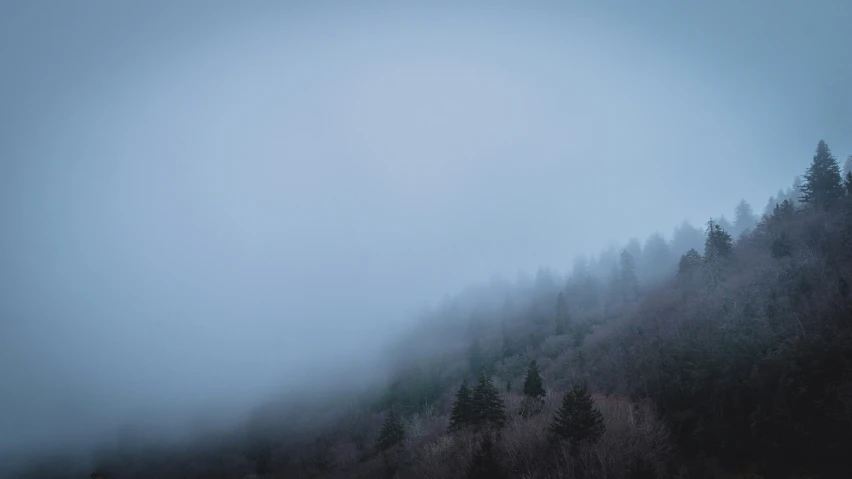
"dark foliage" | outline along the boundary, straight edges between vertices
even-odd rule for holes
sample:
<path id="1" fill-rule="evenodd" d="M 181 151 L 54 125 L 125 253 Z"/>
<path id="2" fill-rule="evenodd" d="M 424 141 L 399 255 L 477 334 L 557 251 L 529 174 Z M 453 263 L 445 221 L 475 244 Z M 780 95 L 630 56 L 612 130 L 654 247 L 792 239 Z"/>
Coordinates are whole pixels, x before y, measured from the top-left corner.
<path id="1" fill-rule="evenodd" d="M 382 427 L 377 444 L 377 448 L 381 451 L 385 451 L 401 444 L 405 436 L 405 433 L 401 418 L 395 407 L 391 408 L 387 415 Z"/>
<path id="2" fill-rule="evenodd" d="M 474 389 L 473 398 L 473 414 L 474 424 L 478 426 L 489 426 L 502 427 L 506 420 L 505 411 L 505 407 L 497 389 L 494 385 L 488 373 L 483 369 L 479 377 L 478 383 Z"/>
<path id="3" fill-rule="evenodd" d="M 269 468 L 272 452 L 270 442 L 266 436 L 256 436 L 251 439 L 247 448 L 246 455 L 249 460 L 254 464 L 254 472 L 258 475 L 263 475 L 269 472 Z"/>
<path id="4" fill-rule="evenodd" d="M 595 443 L 605 430 L 602 416 L 595 406 L 585 383 L 576 385 L 564 395 L 561 406 L 549 430 L 563 439 L 569 440 L 575 446 L 584 442 Z"/>
<path id="5" fill-rule="evenodd" d="M 535 360 L 532 360 L 528 368 L 524 382 L 523 391 L 524 395 L 529 398 L 541 398 L 545 396 L 545 392 L 540 372 L 537 364 Z"/>
<path id="6" fill-rule="evenodd" d="M 509 477 L 505 468 L 501 463 L 493 439 L 489 434 L 484 434 L 480 442 L 479 447 L 474 455 L 470 464 L 466 469 L 466 475 L 467 479 L 501 479 Z"/>
<path id="7" fill-rule="evenodd" d="M 801 187 L 801 201 L 816 209 L 824 209 L 834 206 L 843 195 L 843 182 L 837 161 L 832 155 L 828 146 L 824 141 L 820 141 L 812 161 L 804 176 L 804 182 Z"/>
<path id="8" fill-rule="evenodd" d="M 774 198 L 764 217 L 735 242 L 721 224 L 711 221 L 704 238 L 704 256 L 700 255 L 701 231 L 686 224 L 677 228 L 671 243 L 667 276 L 651 288 L 644 278 L 655 277 L 644 270 L 669 255 L 658 240 L 648 241 L 644 250 L 631 241 L 630 251 L 643 294 L 635 301 L 623 302 L 623 289 L 608 287 L 606 277 L 622 280 L 619 248 L 577 261 L 574 273 L 561 280 L 542 273 L 533 280 L 495 286 L 494 291 L 454 303 L 432 315 L 393 358 L 394 372 L 387 387 L 361 397 L 354 393 L 344 401 L 362 405 L 349 412 L 341 403 L 324 408 L 338 412 L 341 419 L 307 422 L 301 435 L 275 437 L 274 448 L 259 448 L 260 454 L 246 453 L 241 436 L 224 445 L 178 454 L 152 453 L 145 457 L 103 463 L 119 477 L 243 477 L 246 473 L 266 471 L 272 477 L 378 477 L 383 473 L 406 477 L 500 477 L 508 471 L 523 477 L 595 477 L 607 462 L 607 477 L 631 478 L 674 477 L 739 477 L 747 471 L 766 477 L 852 477 L 852 293 L 852 196 L 837 196 L 824 180 L 830 152 L 822 145 L 799 188 L 807 192 L 805 204 L 797 203 L 792 188 Z M 586 377 L 593 389 L 604 394 L 592 397 L 584 386 L 575 386 L 565 396 L 549 431 L 570 443 L 571 468 L 559 462 L 565 442 L 546 440 L 549 416 L 516 414 L 524 409 L 524 397 L 507 386 L 521 382 L 537 399 L 544 380 L 550 390 L 560 391 Z M 453 398 L 453 389 L 474 367 L 482 372 L 473 390 L 464 382 Z M 431 335 L 440 347 L 417 355 L 410 351 Z M 733 233 L 748 224 L 748 208 L 738 207 Z M 304 414 L 294 413 L 276 428 L 291 432 Z M 498 434 L 473 445 L 473 433 L 491 433 L 491 425 L 503 427 Z M 76 475 L 44 473 L 19 477 L 87 477 L 91 469 Z M 400 411 L 411 417 L 411 437 L 406 438 Z M 491 379 L 507 385 L 505 403 Z M 443 436 L 448 417 L 452 435 Z M 380 455 L 370 446 L 377 437 Z M 681 254 L 676 280 L 674 261 Z M 112 457 L 133 458 L 122 451 Z M 387 411 L 383 426 L 380 412 Z"/>
<path id="9" fill-rule="evenodd" d="M 695 249 L 691 249 L 682 255 L 678 265 L 678 276 L 686 276 L 690 275 L 699 268 L 703 261 L 701 256 Z"/>
<path id="10" fill-rule="evenodd" d="M 466 380 L 464 380 L 456 394 L 456 398 L 453 404 L 450 419 L 449 431 L 456 431 L 461 429 L 466 426 L 474 423 L 474 406 L 470 388 L 469 388 Z"/>

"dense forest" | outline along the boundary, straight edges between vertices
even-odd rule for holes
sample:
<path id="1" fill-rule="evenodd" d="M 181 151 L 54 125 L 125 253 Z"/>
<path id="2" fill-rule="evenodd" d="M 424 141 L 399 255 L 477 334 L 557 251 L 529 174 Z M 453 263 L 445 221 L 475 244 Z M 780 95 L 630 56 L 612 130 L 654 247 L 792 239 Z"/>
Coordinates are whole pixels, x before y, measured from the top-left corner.
<path id="1" fill-rule="evenodd" d="M 515 282 L 498 280 L 466 290 L 424 314 L 414 330 L 386 353 L 393 372 L 384 383 L 358 389 L 330 387 L 328 395 L 303 401 L 272 401 L 259 408 L 242 428 L 181 448 L 157 448 L 129 434 L 98 454 L 96 471 L 76 469 L 59 460 L 41 460 L 24 477 L 179 478 L 234 478 L 250 476 L 274 478 L 577 478 L 852 477 L 852 175 L 849 158 L 842 169 L 826 143 L 820 141 L 810 165 L 789 189 L 777 192 L 759 218 L 745 200 L 736 205 L 732 221 L 720 216 L 709 220 L 703 231 L 687 223 L 677 226 L 669 240 L 660 234 L 605 249 L 593 257 L 578 257 L 568 277 L 541 268 L 534 277 L 519 276 Z"/>

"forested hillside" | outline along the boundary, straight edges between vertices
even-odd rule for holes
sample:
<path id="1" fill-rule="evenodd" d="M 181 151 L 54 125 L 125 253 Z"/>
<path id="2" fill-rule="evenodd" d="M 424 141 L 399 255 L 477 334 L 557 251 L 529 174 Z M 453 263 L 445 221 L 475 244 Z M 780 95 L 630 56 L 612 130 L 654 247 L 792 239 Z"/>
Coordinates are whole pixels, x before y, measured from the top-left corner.
<path id="1" fill-rule="evenodd" d="M 152 450 L 132 441 L 100 454 L 99 477 L 159 477 L 236 478 L 252 474 L 272 478 L 332 477 L 467 478 L 509 478 L 852 477 L 852 174 L 848 160 L 843 170 L 822 141 L 798 183 L 771 199 L 760 219 L 745 201 L 737 204 L 732 222 L 722 216 L 709 220 L 703 232 L 687 223 L 678 226 L 669 240 L 660 234 L 604 250 L 593 258 L 578 258 L 567 278 L 542 268 L 533 278 L 520 277 L 514 282 L 497 280 L 465 291 L 425 314 L 415 329 L 386 355 L 394 371 L 383 386 L 356 391 L 335 390 L 325 398 L 301 405 L 269 403 L 243 429 L 182 450 Z M 29 477 L 59 476 L 46 461 Z"/>

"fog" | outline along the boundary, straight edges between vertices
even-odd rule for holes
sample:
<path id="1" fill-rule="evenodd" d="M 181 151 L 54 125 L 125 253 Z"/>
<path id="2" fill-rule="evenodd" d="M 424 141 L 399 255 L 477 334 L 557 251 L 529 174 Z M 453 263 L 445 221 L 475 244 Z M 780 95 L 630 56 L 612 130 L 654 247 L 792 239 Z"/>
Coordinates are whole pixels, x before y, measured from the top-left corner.
<path id="1" fill-rule="evenodd" d="M 127 421 L 174 425 L 200 412 L 234 418 L 266 397 L 310 391 L 344 372 L 353 383 L 381 374 L 375 355 L 409 326 L 419 310 L 473 283 L 547 266 L 568 272 L 576 255 L 596 253 L 610 242 L 670 231 L 685 219 L 698 226 L 712 216 L 731 215 L 744 190 L 757 213 L 780 185 L 789 185 L 822 137 L 841 159 L 852 153 L 852 29 L 852 5 L 844 1 L 730 1 L 701 4 L 674 1 L 529 4 L 411 5 L 312 3 L 297 7 L 280 2 L 3 2 L 0 22 L 0 452 L 94 438 Z"/>

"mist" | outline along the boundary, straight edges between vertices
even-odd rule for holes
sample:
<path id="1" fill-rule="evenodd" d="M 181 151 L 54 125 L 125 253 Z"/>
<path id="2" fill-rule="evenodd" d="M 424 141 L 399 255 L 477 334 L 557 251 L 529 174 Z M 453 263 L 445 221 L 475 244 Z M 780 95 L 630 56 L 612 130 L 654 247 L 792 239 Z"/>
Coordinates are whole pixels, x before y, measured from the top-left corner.
<path id="1" fill-rule="evenodd" d="M 306 394 L 343 375 L 353 384 L 382 377 L 381 353 L 429 306 L 467 286 L 548 266 L 567 273 L 578 255 L 595 254 L 608 244 L 671 231 L 685 220 L 697 226 L 721 214 L 731 215 L 743 191 L 758 212 L 780 184 L 790 184 L 820 137 L 829 142 L 839 158 L 852 153 L 852 54 L 852 5 L 840 0 L 807 2 L 619 2 L 518 5 L 371 5 L 201 2 L 5 2 L 0 21 L 0 451 L 20 451 L 97 440 L 125 423 L 140 422 L 164 431 L 200 416 L 234 420 L 270 396 Z"/>

